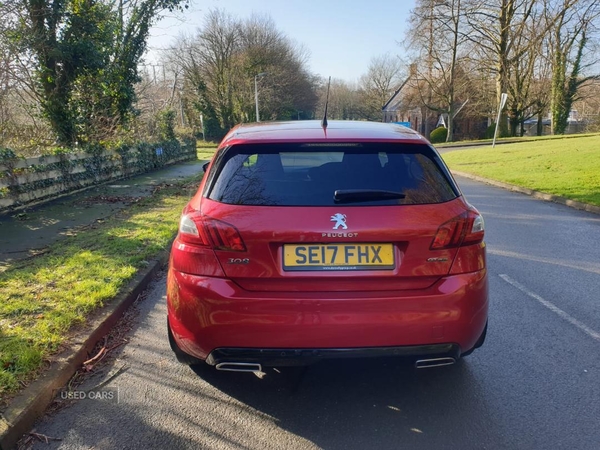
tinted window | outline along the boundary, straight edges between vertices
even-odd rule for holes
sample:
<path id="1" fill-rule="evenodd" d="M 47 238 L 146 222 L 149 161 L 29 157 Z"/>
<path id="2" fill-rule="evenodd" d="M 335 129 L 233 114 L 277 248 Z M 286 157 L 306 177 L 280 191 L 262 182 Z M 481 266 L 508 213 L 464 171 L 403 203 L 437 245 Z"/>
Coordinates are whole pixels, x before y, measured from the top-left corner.
<path id="1" fill-rule="evenodd" d="M 424 204 L 445 202 L 457 197 L 458 193 L 437 155 L 426 145 L 378 144 L 270 144 L 266 145 L 242 145 L 230 147 L 221 160 L 216 175 L 208 188 L 208 198 L 228 204 L 298 206 L 335 206 L 334 195 L 335 190 L 381 190 L 402 193 L 405 197 L 401 199 L 372 200 L 355 202 L 360 205 Z"/>

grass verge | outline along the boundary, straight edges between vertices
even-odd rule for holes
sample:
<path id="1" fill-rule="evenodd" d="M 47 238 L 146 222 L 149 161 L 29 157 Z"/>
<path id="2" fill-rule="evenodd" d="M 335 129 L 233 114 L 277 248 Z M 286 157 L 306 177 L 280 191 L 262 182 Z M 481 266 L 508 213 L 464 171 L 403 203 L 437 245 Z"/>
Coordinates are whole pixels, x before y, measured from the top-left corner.
<path id="1" fill-rule="evenodd" d="M 201 141 L 197 141 L 197 156 L 199 160 L 210 160 L 214 154 L 216 149 L 217 145 L 216 143 Z"/>
<path id="2" fill-rule="evenodd" d="M 564 197 L 582 202 L 600 206 L 600 135 L 584 136 L 584 137 L 504 144 L 493 149 L 489 147 L 449 152 L 442 155 L 451 169 L 469 173 L 539 191 Z"/>
<path id="3" fill-rule="evenodd" d="M 549 140 L 555 140 L 576 139 L 582 137 L 587 137 L 600 136 L 598 133 L 587 133 L 583 134 L 557 135 L 532 136 L 497 138 L 496 144 L 524 142 L 544 141 Z M 494 139 L 481 139 L 479 140 L 466 140 L 435 144 L 435 148 L 445 148 L 460 147 L 477 144 L 492 144 Z"/>
<path id="4" fill-rule="evenodd" d="M 19 389 L 20 385 L 32 379 L 48 357 L 58 350 L 74 326 L 85 323 L 87 316 L 96 309 L 110 302 L 138 271 L 167 248 L 176 231 L 179 216 L 183 207 L 197 188 L 199 176 L 168 187 L 158 187 L 153 195 L 127 207 L 101 223 L 97 223 L 66 239 L 52 245 L 47 253 L 29 260 L 24 260 L 0 274 L 0 384 L 0 405 L 5 396 Z"/>

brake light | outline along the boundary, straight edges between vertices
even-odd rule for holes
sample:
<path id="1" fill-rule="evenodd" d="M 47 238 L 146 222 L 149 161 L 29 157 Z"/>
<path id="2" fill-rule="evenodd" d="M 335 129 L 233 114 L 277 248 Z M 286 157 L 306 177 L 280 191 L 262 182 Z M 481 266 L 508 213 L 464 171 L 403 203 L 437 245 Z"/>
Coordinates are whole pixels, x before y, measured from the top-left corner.
<path id="1" fill-rule="evenodd" d="M 247 250 L 238 230 L 234 226 L 216 219 L 208 218 L 204 220 L 204 225 L 212 241 L 214 250 L 219 250 L 244 251 Z"/>
<path id="2" fill-rule="evenodd" d="M 482 217 L 474 208 L 470 208 L 468 211 L 442 224 L 438 229 L 430 247 L 431 250 L 437 250 L 469 245 L 482 242 L 484 235 L 484 222 Z"/>
<path id="3" fill-rule="evenodd" d="M 199 233 L 198 228 L 191 215 L 183 214 L 180 220 L 179 229 L 180 234 L 188 239 L 191 239 L 197 242 L 192 243 L 202 244 L 206 245 Z"/>
<path id="4" fill-rule="evenodd" d="M 463 239 L 461 246 L 465 246 L 482 242 L 484 237 L 484 229 L 485 229 L 483 217 L 475 210 L 469 210 L 467 213 L 467 218 L 466 233 Z"/>
<path id="5" fill-rule="evenodd" d="M 245 245 L 237 229 L 232 225 L 222 221 L 195 213 L 185 214 L 181 217 L 179 229 L 179 236 L 181 240 L 187 243 L 203 246 L 209 246 L 216 250 L 237 251 L 246 251 Z"/>

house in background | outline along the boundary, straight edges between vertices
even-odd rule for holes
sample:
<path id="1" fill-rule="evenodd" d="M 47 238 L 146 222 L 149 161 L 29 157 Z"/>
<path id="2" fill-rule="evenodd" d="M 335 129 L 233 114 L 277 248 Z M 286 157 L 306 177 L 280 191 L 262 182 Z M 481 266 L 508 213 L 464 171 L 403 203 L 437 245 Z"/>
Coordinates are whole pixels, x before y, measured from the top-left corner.
<path id="1" fill-rule="evenodd" d="M 439 126 L 447 127 L 448 116 L 445 112 L 441 114 L 431 110 L 422 104 L 417 106 L 419 95 L 408 83 L 410 76 L 394 93 L 388 101 L 382 108 L 383 122 L 409 123 L 411 128 L 428 138 L 432 130 Z M 457 105 L 454 122 L 454 134 L 455 140 L 472 139 L 479 139 L 484 137 L 488 123 L 488 118 L 475 115 L 466 108 L 468 101 L 464 101 Z"/>
<path id="2" fill-rule="evenodd" d="M 428 137 L 430 133 L 436 126 L 439 115 L 422 105 L 417 106 L 418 93 L 412 88 L 409 83 L 411 76 L 409 76 L 394 93 L 382 108 L 383 122 L 389 122 L 406 124 L 410 124 L 411 128 Z"/>
<path id="3" fill-rule="evenodd" d="M 390 123 L 410 123 L 410 127 L 416 130 L 420 130 L 420 126 L 422 122 L 422 117 L 420 109 L 414 107 L 408 102 L 405 93 L 401 91 L 407 84 L 410 79 L 410 75 L 400 86 L 382 108 L 383 118 L 383 122 Z"/>

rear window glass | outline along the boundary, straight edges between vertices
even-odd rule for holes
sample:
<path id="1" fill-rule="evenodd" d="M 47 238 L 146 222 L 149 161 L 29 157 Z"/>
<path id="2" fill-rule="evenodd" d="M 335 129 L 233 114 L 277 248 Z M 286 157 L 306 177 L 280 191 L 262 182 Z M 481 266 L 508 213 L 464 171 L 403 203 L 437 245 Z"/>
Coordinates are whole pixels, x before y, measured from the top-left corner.
<path id="1" fill-rule="evenodd" d="M 427 145 L 383 144 L 257 144 L 233 146 L 226 150 L 219 162 L 213 169 L 217 171 L 209 184 L 207 195 L 210 199 L 229 204 L 277 206 L 330 206 L 337 205 L 334 195 L 337 191 L 359 191 L 355 198 L 346 196 L 344 203 L 362 205 L 392 205 L 441 203 L 457 198 L 458 192 L 439 158 Z M 387 192 L 378 198 L 380 190 Z"/>

